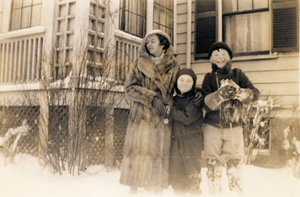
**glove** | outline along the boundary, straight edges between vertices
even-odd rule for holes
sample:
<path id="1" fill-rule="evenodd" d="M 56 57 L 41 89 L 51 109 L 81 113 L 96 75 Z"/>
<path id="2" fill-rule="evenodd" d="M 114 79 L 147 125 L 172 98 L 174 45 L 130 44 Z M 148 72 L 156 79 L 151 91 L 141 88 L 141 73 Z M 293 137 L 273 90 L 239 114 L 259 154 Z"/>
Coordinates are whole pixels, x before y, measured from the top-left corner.
<path id="1" fill-rule="evenodd" d="M 203 101 L 203 96 L 201 92 L 202 91 L 197 91 L 195 95 L 195 97 L 193 101 L 195 106 L 200 107 L 202 105 Z"/>
<path id="2" fill-rule="evenodd" d="M 152 104 L 155 109 L 157 113 L 157 114 L 165 116 L 166 114 L 166 108 L 162 101 L 157 97 L 155 96 L 153 99 Z"/>

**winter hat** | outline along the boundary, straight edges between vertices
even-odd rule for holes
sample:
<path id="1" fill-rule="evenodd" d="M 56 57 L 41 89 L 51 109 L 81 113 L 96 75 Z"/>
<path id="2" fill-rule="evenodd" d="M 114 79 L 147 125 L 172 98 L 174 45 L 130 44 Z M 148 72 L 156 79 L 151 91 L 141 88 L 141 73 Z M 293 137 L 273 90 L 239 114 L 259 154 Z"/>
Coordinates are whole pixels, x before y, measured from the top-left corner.
<path id="1" fill-rule="evenodd" d="M 210 59 L 210 57 L 213 51 L 215 50 L 219 50 L 221 48 L 227 50 L 227 51 L 229 54 L 231 59 L 233 58 L 233 54 L 231 50 L 228 45 L 223 42 L 215 42 L 209 49 L 208 55 L 208 59 Z"/>
<path id="2" fill-rule="evenodd" d="M 151 35 L 157 34 L 161 35 L 166 38 L 169 42 L 170 44 L 171 42 L 171 40 L 168 34 L 159 29 L 155 29 L 150 31 L 146 34 L 146 35 L 143 40 L 146 40 L 148 36 L 149 37 Z"/>
<path id="3" fill-rule="evenodd" d="M 177 82 L 178 78 L 182 75 L 190 75 L 192 78 L 194 83 L 192 89 L 188 92 L 194 92 L 195 84 L 196 86 L 197 77 L 193 70 L 188 68 L 183 68 L 179 70 L 176 75 L 176 82 L 174 87 L 177 93 L 180 94 L 180 92 L 177 86 Z"/>

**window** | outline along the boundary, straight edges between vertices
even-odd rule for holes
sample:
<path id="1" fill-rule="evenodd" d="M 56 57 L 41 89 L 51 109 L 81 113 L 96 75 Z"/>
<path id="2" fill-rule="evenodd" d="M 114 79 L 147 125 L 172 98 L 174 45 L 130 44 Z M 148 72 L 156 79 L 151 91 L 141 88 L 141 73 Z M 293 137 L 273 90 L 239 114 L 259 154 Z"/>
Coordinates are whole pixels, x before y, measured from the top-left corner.
<path id="1" fill-rule="evenodd" d="M 2 25 L 3 11 L 3 2 L 5 1 L 1 0 L 0 1 L 0 34 L 2 31 Z"/>
<path id="2" fill-rule="evenodd" d="M 120 0 L 120 30 L 122 30 L 129 33 L 140 37 L 144 37 L 146 32 L 146 0 Z"/>
<path id="3" fill-rule="evenodd" d="M 169 35 L 172 40 L 173 34 L 172 35 L 173 29 L 173 1 L 163 0 L 155 0 L 154 3 L 153 25 L 153 29 L 160 29 L 163 31 L 164 31 L 169 34 Z"/>
<path id="4" fill-rule="evenodd" d="M 277 51 L 298 51 L 298 35 L 297 31 L 298 27 L 298 11 L 298 1 L 294 0 L 222 0 L 222 6 L 219 10 L 215 0 L 196 0 L 195 25 L 195 59 L 207 57 L 207 53 L 210 46 L 221 37 L 223 42 L 226 42 L 233 51 L 235 56 L 245 55 L 266 54 Z M 217 23 L 222 20 L 222 25 Z M 222 16 L 221 20 L 217 16 Z"/>
<path id="5" fill-rule="evenodd" d="M 10 29 L 11 31 L 21 29 L 32 27 L 40 25 L 41 20 L 42 0 L 13 0 L 12 6 L 11 19 Z"/>

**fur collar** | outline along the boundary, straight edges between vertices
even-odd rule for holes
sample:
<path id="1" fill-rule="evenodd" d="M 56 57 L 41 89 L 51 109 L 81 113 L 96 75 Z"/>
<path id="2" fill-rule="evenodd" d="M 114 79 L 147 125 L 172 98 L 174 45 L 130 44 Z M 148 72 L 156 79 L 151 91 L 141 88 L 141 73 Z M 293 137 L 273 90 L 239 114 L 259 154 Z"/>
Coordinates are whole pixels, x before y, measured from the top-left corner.
<path id="1" fill-rule="evenodd" d="M 169 47 L 165 53 L 164 56 L 157 65 L 153 64 L 150 55 L 147 53 L 145 48 L 143 44 L 142 47 L 142 49 L 140 51 L 140 56 L 138 62 L 138 69 L 142 72 L 147 76 L 152 79 L 156 77 L 157 73 L 161 74 L 160 75 L 165 73 L 167 72 L 176 65 L 177 61 L 174 56 L 174 51 L 172 46 Z"/>

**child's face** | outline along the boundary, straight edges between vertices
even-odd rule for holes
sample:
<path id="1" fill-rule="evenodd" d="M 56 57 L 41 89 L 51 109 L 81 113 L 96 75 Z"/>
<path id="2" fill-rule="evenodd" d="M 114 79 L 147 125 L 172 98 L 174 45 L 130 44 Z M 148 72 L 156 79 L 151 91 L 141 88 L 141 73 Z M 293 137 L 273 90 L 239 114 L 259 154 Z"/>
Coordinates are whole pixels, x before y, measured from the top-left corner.
<path id="1" fill-rule="evenodd" d="M 217 51 L 217 49 L 212 52 L 210 59 L 211 63 L 216 64 L 219 68 L 223 68 L 230 59 L 229 52 L 228 54 L 227 50 L 221 48 L 219 49 Z"/>
<path id="2" fill-rule="evenodd" d="M 192 77 L 189 75 L 183 74 L 185 75 L 181 75 L 178 79 L 177 82 L 177 86 L 181 93 L 182 94 L 183 94 L 191 90 L 193 86 L 194 83 Z"/>

